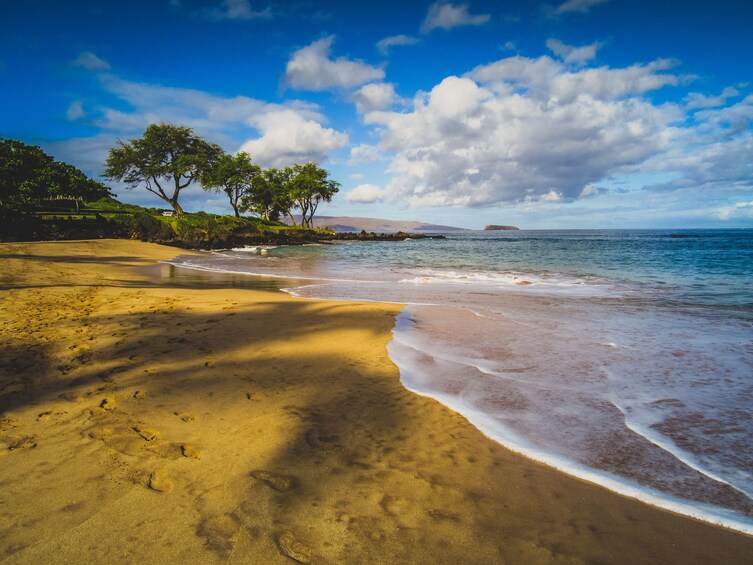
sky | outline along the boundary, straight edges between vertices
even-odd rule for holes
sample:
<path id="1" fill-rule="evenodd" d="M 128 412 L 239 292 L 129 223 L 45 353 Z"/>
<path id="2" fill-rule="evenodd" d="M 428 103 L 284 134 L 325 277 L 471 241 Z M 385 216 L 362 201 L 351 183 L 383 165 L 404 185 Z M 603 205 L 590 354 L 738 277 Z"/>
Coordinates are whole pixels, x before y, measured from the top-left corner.
<path id="1" fill-rule="evenodd" d="M 753 0 L 678 1 L 664 0 L 438 1 L 382 0 L 378 2 L 229 0 L 25 1 L 0 0 L 0 136 L 40 146 L 50 154 L 101 180 L 105 157 L 116 142 L 140 137 L 148 123 L 183 124 L 230 153 L 244 151 L 265 168 L 316 160 L 343 186 L 332 202 L 321 206 L 318 214 L 417 220 L 474 229 L 490 223 L 516 225 L 524 229 L 753 227 Z M 231 212 L 225 197 L 193 186 L 181 192 L 181 203 L 188 211 Z M 121 201 L 161 207 L 165 204 L 144 190 L 108 182 Z"/>

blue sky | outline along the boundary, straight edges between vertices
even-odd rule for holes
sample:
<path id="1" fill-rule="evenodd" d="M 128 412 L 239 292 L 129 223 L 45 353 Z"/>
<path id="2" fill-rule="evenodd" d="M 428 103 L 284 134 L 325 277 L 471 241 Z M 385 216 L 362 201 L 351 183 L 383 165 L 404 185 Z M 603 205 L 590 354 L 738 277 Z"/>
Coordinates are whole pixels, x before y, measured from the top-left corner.
<path id="1" fill-rule="evenodd" d="M 0 135 L 35 144 L 93 176 L 100 176 L 107 151 L 118 141 L 138 137 L 150 122 L 184 124 L 230 152 L 246 150 L 263 166 L 279 166 L 315 159 L 343 186 L 333 202 L 320 208 L 320 214 L 412 219 L 471 228 L 490 223 L 514 224 L 526 228 L 753 227 L 753 2 L 746 0 L 691 1 L 597 0 L 422 2 L 385 0 L 373 3 L 328 1 L 272 2 L 257 0 L 44 1 L 2 2 L 0 22 Z M 181 194 L 186 210 L 230 211 L 222 196 L 193 187 Z M 160 206 L 147 191 L 113 186 L 121 201 Z"/>

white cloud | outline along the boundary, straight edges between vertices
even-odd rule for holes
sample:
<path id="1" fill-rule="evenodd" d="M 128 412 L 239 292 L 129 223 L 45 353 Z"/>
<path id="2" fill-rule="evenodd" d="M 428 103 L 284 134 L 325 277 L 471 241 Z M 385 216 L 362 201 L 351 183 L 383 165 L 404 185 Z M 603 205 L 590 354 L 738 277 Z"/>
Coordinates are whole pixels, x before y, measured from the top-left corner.
<path id="1" fill-rule="evenodd" d="M 71 64 L 75 66 L 81 67 L 89 71 L 96 72 L 105 71 L 111 68 L 108 63 L 93 53 L 88 51 L 85 51 L 80 54 Z"/>
<path id="2" fill-rule="evenodd" d="M 82 102 L 77 100 L 70 103 L 70 104 L 66 112 L 66 119 L 69 121 L 74 121 L 86 116 L 86 112 L 84 111 Z"/>
<path id="3" fill-rule="evenodd" d="M 331 48 L 335 36 L 330 36 L 313 43 L 294 52 L 286 66 L 285 81 L 287 85 L 300 90 L 326 90 L 332 88 L 353 88 L 375 80 L 380 80 L 384 78 L 385 74 L 384 70 L 359 61 L 351 61 L 344 57 L 340 57 L 334 60 L 330 59 Z"/>
<path id="4" fill-rule="evenodd" d="M 715 208 L 710 211 L 712 216 L 725 221 L 736 219 L 753 219 L 753 202 L 738 202 L 733 205 L 727 206 L 723 206 Z"/>
<path id="5" fill-rule="evenodd" d="M 403 34 L 399 35 L 387 37 L 381 40 L 376 44 L 378 49 L 383 55 L 387 55 L 392 47 L 399 46 L 404 46 L 416 44 L 419 40 L 414 37 Z"/>
<path id="6" fill-rule="evenodd" d="M 377 146 L 365 144 L 360 144 L 351 148 L 350 155 L 348 162 L 349 166 L 356 166 L 365 163 L 369 163 L 379 161 L 385 158 L 383 154 Z"/>
<path id="7" fill-rule="evenodd" d="M 354 93 L 353 97 L 358 111 L 362 113 L 388 108 L 394 104 L 399 98 L 396 94 L 393 84 L 385 83 L 372 83 L 364 86 Z"/>
<path id="8" fill-rule="evenodd" d="M 594 59 L 598 50 L 602 45 L 597 42 L 590 45 L 579 47 L 570 46 L 557 39 L 551 38 L 546 42 L 546 46 L 558 57 L 567 63 L 582 64 Z"/>
<path id="9" fill-rule="evenodd" d="M 345 196 L 346 201 L 350 203 L 365 203 L 369 204 L 381 201 L 385 198 L 386 191 L 379 186 L 372 184 L 362 184 L 349 191 Z"/>
<path id="10" fill-rule="evenodd" d="M 347 145 L 348 135 L 320 125 L 326 120 L 316 106 L 310 103 L 294 100 L 283 105 L 270 103 L 242 96 L 223 97 L 196 90 L 127 81 L 112 75 L 100 75 L 102 89 L 119 99 L 119 108 L 126 102 L 127 110 L 103 107 L 90 110 L 88 115 L 102 132 L 95 137 L 72 139 L 63 144 L 57 144 L 56 149 L 78 166 L 85 166 L 88 174 L 99 175 L 108 149 L 114 146 L 117 138 L 139 137 L 148 124 L 164 122 L 189 126 L 199 135 L 232 151 L 242 145 L 261 164 L 274 166 L 311 160 L 322 161 L 327 159 L 329 152 Z M 73 103 L 69 110 L 74 115 L 79 111 Z"/>
<path id="11" fill-rule="evenodd" d="M 691 93 L 685 98 L 686 106 L 689 110 L 702 109 L 724 106 L 727 102 L 729 98 L 739 97 L 740 93 L 735 87 L 728 87 L 723 90 L 721 94 L 717 96 L 710 96 L 699 93 Z"/>
<path id="12" fill-rule="evenodd" d="M 221 142 L 230 140 L 224 136 L 224 132 L 230 128 L 251 128 L 250 118 L 287 107 L 242 96 L 229 98 L 213 95 L 199 90 L 179 88 L 124 80 L 112 75 L 105 74 L 99 78 L 104 89 L 130 105 L 132 109 L 127 111 L 104 108 L 96 124 L 103 129 L 123 133 L 140 133 L 149 123 L 169 122 L 193 127 L 200 135 L 209 135 Z M 309 107 L 304 107 L 295 110 L 310 119 L 321 119 L 321 117 Z"/>
<path id="13" fill-rule="evenodd" d="M 422 34 L 427 34 L 434 30 L 439 28 L 447 30 L 457 27 L 464 26 L 475 26 L 482 25 L 488 22 L 490 18 L 489 14 L 470 15 L 469 10 L 469 4 L 465 4 L 455 5 L 441 0 L 430 5 L 427 15 L 421 26 L 420 30 Z"/>
<path id="14" fill-rule="evenodd" d="M 261 137 L 246 141 L 239 150 L 249 153 L 255 161 L 265 166 L 283 167 L 288 165 L 310 161 L 320 162 L 326 159 L 330 152 L 348 144 L 348 135 L 329 128 L 325 128 L 318 122 L 305 118 L 295 111 L 287 109 L 271 112 L 252 118 L 252 122 L 262 133 Z"/>
<path id="15" fill-rule="evenodd" d="M 643 94 L 669 85 L 673 86 L 679 84 L 680 80 L 677 75 L 662 72 L 671 69 L 677 62 L 666 59 L 660 59 L 644 65 L 636 64 L 625 68 L 615 69 L 607 67 L 589 68 L 573 72 L 569 71 L 558 62 L 546 56 L 537 59 L 515 56 L 475 68 L 467 76 L 481 83 L 491 83 L 496 91 L 516 92 L 540 100 L 555 100 L 559 102 L 571 102 L 582 94 L 601 100 L 609 100 Z"/>
<path id="16" fill-rule="evenodd" d="M 418 93 L 410 113 L 372 112 L 365 115 L 365 122 L 382 127 L 381 147 L 396 154 L 387 171 L 395 175 L 386 188 L 393 197 L 414 206 L 478 206 L 527 202 L 567 202 L 589 194 L 588 186 L 611 176 L 639 168 L 649 157 L 665 151 L 672 141 L 673 124 L 682 117 L 674 106 L 655 106 L 639 95 L 666 84 L 675 84 L 677 77 L 662 72 L 670 66 L 663 61 L 620 69 L 586 69 L 575 72 L 546 56 L 536 59 L 513 57 L 475 69 L 465 77 L 448 77 L 426 94 Z"/>
<path id="17" fill-rule="evenodd" d="M 561 15 L 567 13 L 588 13 L 592 7 L 604 3 L 609 0 L 566 0 L 566 1 L 552 9 L 551 11 L 553 15 Z"/>
<path id="18" fill-rule="evenodd" d="M 696 112 L 694 118 L 701 123 L 701 129 L 715 131 L 713 130 L 722 129 L 728 134 L 736 134 L 744 132 L 750 128 L 753 123 L 753 95 L 749 95 L 738 103 L 722 108 L 707 109 Z"/>
<path id="19" fill-rule="evenodd" d="M 219 6 L 204 11 L 209 18 L 219 21 L 226 20 L 238 20 L 269 19 L 272 17 L 272 11 L 270 5 L 260 11 L 254 10 L 248 0 L 224 0 Z"/>

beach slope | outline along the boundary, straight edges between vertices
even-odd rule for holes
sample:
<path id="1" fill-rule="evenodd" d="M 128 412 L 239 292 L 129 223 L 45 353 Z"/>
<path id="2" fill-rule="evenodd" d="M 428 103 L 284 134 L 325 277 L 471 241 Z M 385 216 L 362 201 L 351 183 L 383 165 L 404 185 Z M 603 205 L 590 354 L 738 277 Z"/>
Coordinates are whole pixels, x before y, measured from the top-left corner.
<path id="1" fill-rule="evenodd" d="M 154 262 L 180 254 L 178 250 L 135 241 L 100 241 L 0 244 L 0 561 L 4 563 L 159 562 L 215 563 L 747 563 L 753 554 L 753 538 L 661 511 L 567 476 L 512 453 L 484 437 L 462 417 L 403 388 L 385 349 L 400 306 L 301 300 L 266 288 L 238 288 L 233 285 L 192 286 L 157 276 Z"/>

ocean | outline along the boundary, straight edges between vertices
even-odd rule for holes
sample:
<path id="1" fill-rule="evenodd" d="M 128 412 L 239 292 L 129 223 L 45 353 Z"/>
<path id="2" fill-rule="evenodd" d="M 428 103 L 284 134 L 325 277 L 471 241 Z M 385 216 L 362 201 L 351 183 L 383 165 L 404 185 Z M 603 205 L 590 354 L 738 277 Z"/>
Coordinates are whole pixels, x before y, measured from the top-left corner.
<path id="1" fill-rule="evenodd" d="M 434 398 L 463 415 L 489 437 L 514 450 L 576 476 L 655 505 L 753 534 L 753 230 L 608 230 L 522 231 L 448 233 L 445 239 L 396 242 L 354 242 L 296 247 L 253 247 L 177 257 L 171 264 L 196 270 L 290 278 L 289 293 L 306 298 L 384 301 L 407 305 L 397 319 L 387 352 L 399 368 L 404 387 Z"/>

